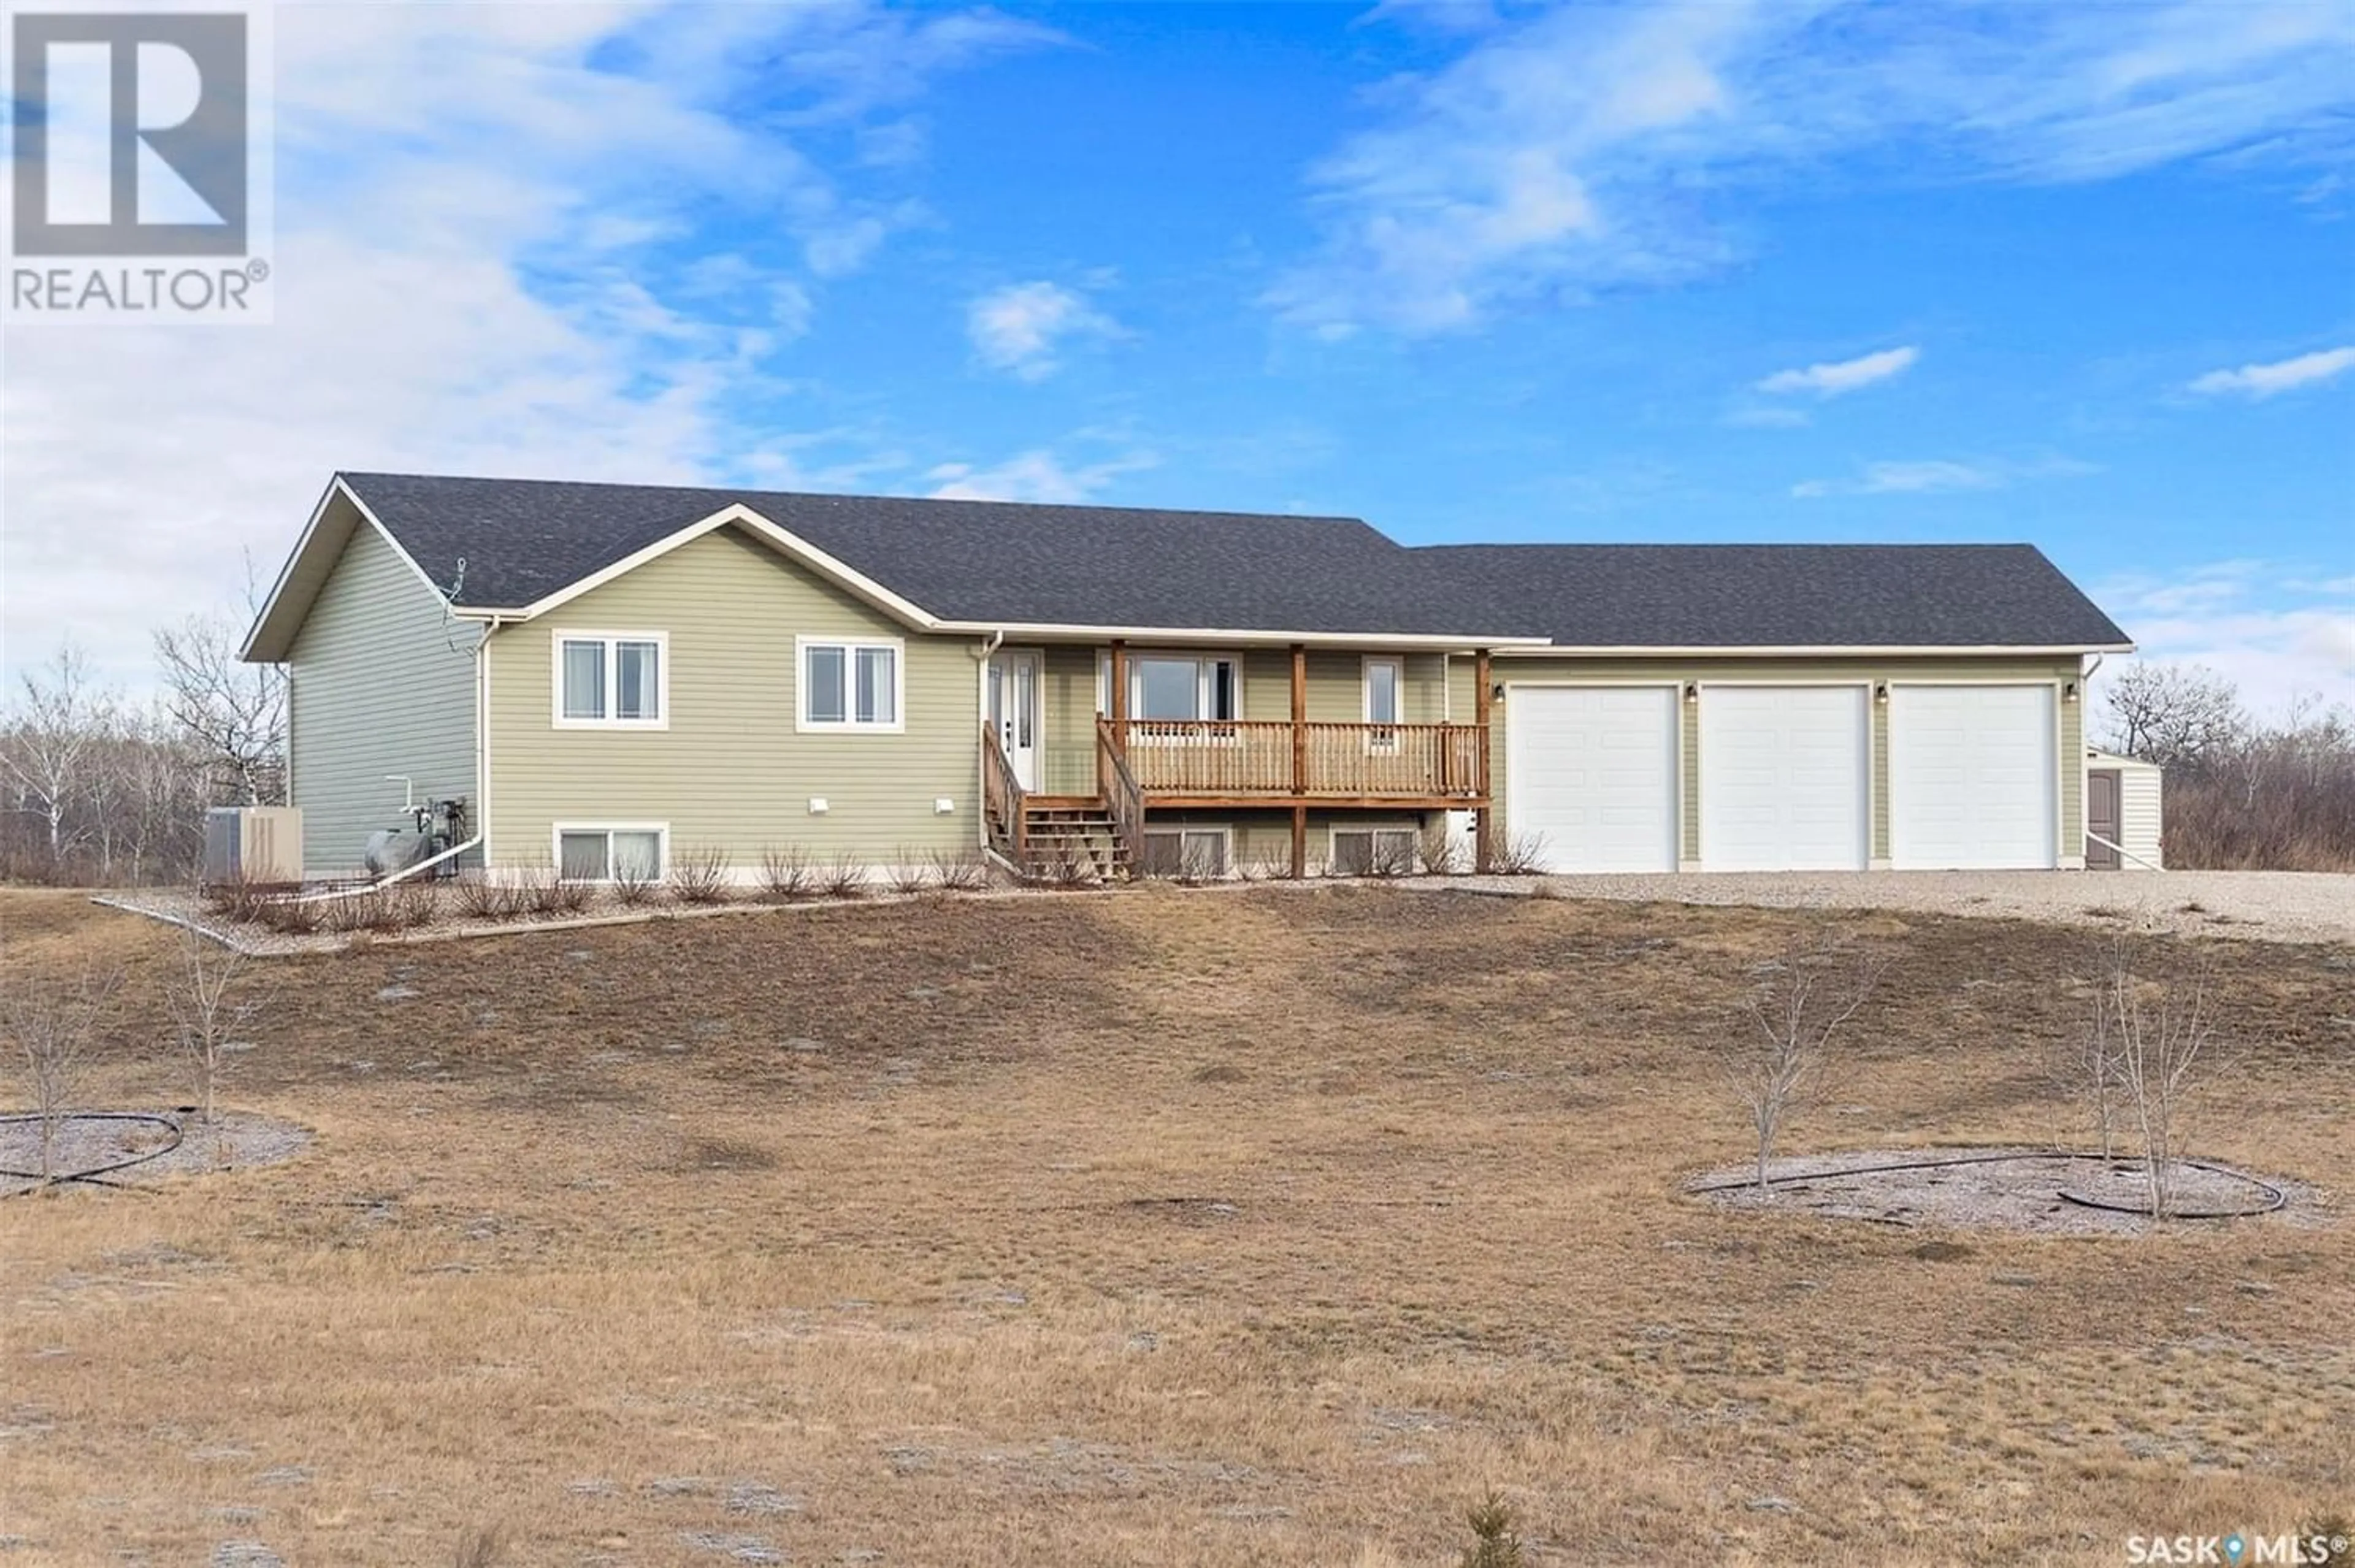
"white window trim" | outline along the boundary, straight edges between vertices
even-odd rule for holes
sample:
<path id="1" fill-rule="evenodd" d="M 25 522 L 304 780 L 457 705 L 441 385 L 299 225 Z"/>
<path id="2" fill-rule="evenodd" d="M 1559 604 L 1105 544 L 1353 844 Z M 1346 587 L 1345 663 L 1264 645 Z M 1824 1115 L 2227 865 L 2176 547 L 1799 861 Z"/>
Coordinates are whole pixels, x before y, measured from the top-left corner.
<path id="1" fill-rule="evenodd" d="M 905 693 L 907 661 L 904 639 L 869 635 L 805 634 L 795 635 L 793 679 L 795 729 L 798 733 L 897 734 L 904 732 L 906 718 Z M 859 649 L 888 649 L 893 653 L 893 719 L 890 723 L 862 722 L 856 719 L 856 654 Z M 838 721 L 813 720 L 808 710 L 807 651 L 813 647 L 842 648 L 845 654 L 846 718 Z"/>
<path id="2" fill-rule="evenodd" d="M 601 880 L 583 880 L 584 885 L 602 886 L 613 884 L 610 836 L 616 832 L 655 833 L 658 840 L 656 880 L 666 879 L 671 867 L 668 822 L 596 821 L 563 821 L 551 824 L 549 845 L 550 863 L 559 880 L 562 881 L 561 837 L 567 834 L 602 833 L 608 835 L 607 876 Z"/>
<path id="3" fill-rule="evenodd" d="M 552 727 L 559 730 L 662 731 L 668 730 L 671 711 L 670 688 L 672 663 L 667 631 L 559 629 L 551 634 L 550 649 Z M 648 642 L 657 645 L 657 717 L 652 720 L 610 717 L 592 719 L 568 717 L 565 711 L 564 650 L 568 642 L 602 642 L 604 645 L 605 690 L 609 711 L 619 705 L 617 644 L 623 642 Z"/>
<path id="4" fill-rule="evenodd" d="M 1192 650 L 1178 648 L 1129 649 L 1124 659 L 1129 688 L 1127 707 L 1128 718 L 1134 722 L 1219 724 L 1245 722 L 1246 674 L 1242 650 Z M 1208 710 L 1216 687 L 1211 667 L 1220 662 L 1231 666 L 1234 712 L 1225 719 L 1198 718 L 1188 720 L 1142 720 L 1137 710 L 1141 707 L 1142 687 L 1141 663 L 1146 659 L 1193 662 L 1197 667 L 1197 709 Z M 1110 717 L 1110 651 L 1098 650 L 1096 692 L 1098 716 Z"/>
<path id="5" fill-rule="evenodd" d="M 1237 873 L 1232 825 L 1226 823 L 1165 822 L 1146 824 L 1140 836 L 1179 835 L 1181 868 L 1183 859 L 1183 834 L 1216 834 L 1221 840 L 1221 858 L 1223 869 L 1219 874 L 1221 879 L 1233 878 Z"/>
<path id="6" fill-rule="evenodd" d="M 1421 862 L 1423 828 L 1412 820 L 1377 820 L 1333 822 L 1327 825 L 1326 865 L 1328 870 L 1337 866 L 1338 859 L 1336 839 L 1338 835 L 1348 833 L 1378 834 L 1387 832 L 1405 833 L 1414 840 L 1412 854 L 1417 864 Z"/>

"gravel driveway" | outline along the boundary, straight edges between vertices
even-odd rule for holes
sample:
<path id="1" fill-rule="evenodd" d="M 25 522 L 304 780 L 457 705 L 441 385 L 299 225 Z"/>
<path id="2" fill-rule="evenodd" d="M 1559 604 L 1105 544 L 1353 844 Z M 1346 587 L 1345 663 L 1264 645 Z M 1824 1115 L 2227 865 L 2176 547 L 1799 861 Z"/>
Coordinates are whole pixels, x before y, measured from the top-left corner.
<path id="1" fill-rule="evenodd" d="M 2183 933 L 2294 943 L 2355 943 L 2355 875 L 2243 871 L 2094 872 L 2051 871 L 1873 872 L 1662 874 L 1408 880 L 1401 887 L 1464 889 L 1481 892 L 1779 908 L 1879 909 L 2028 919 L 2099 927 L 2145 923 Z"/>

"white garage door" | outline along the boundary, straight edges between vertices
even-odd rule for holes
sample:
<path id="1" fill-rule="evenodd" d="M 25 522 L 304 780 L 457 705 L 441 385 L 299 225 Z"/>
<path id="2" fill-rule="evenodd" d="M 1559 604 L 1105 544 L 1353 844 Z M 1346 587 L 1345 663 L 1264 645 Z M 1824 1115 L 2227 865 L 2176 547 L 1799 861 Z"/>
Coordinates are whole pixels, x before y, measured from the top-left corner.
<path id="1" fill-rule="evenodd" d="M 1900 869 L 2051 868 L 2057 862 L 2055 693 L 2050 686 L 1891 686 L 1889 780 L 1891 861 Z"/>
<path id="2" fill-rule="evenodd" d="M 1868 862 L 1867 693 L 1862 686 L 1786 687 L 1707 686 L 1701 690 L 1699 764 L 1702 863 L 1710 869 L 1862 869 Z"/>
<path id="3" fill-rule="evenodd" d="M 1674 688 L 1514 688 L 1507 699 L 1508 772 L 1506 810 L 1511 834 L 1536 839 L 1546 869 L 1558 871 L 1673 871 L 1677 863 L 1677 699 Z"/>

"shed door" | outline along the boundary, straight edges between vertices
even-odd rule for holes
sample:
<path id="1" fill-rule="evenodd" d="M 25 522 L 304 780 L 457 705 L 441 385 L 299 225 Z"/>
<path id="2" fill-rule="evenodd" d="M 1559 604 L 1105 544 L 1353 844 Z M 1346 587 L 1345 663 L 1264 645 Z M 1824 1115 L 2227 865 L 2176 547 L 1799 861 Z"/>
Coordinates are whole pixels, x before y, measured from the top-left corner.
<path id="1" fill-rule="evenodd" d="M 1867 690 L 1860 686 L 1708 686 L 1701 690 L 1699 764 L 1701 863 L 1712 870 L 1862 869 L 1868 862 Z"/>
<path id="2" fill-rule="evenodd" d="M 1891 686 L 1890 703 L 1889 790 L 1891 862 L 1900 869 L 2051 868 L 2058 862 L 2055 690 L 2048 685 Z"/>
<path id="3" fill-rule="evenodd" d="M 2121 775 L 2117 769 L 2094 769 L 2086 774 L 2086 863 L 2089 869 L 2121 869 L 2120 855 L 2115 847 L 2123 843 Z"/>
<path id="4" fill-rule="evenodd" d="M 1506 809 L 1509 833 L 1536 841 L 1544 868 L 1557 871 L 1674 871 L 1678 860 L 1676 691 L 1669 687 L 1533 687 L 1511 688 L 1507 702 L 1508 771 Z"/>

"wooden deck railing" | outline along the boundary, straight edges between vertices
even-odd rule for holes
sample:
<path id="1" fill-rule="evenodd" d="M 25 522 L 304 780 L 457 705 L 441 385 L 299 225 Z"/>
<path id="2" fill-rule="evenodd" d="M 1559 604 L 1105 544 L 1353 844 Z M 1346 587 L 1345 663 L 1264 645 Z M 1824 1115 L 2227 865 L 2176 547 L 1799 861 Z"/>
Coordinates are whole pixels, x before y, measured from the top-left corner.
<path id="1" fill-rule="evenodd" d="M 1113 732 L 1111 721 L 1099 719 L 1097 729 L 1098 786 L 1114 831 L 1124 846 L 1129 867 L 1137 868 L 1143 865 L 1145 795 L 1123 750 Z"/>
<path id="2" fill-rule="evenodd" d="M 1001 745 L 996 726 L 986 720 L 981 722 L 985 818 L 994 848 L 1019 864 L 1025 852 L 1026 823 L 1025 793 Z"/>
<path id="3" fill-rule="evenodd" d="M 1148 805 L 1156 795 L 1201 799 L 1262 797 L 1272 800 L 1379 798 L 1486 800 L 1488 791 L 1486 731 L 1477 725 L 1257 721 L 1101 720 L 1100 748 L 1123 759 Z"/>

